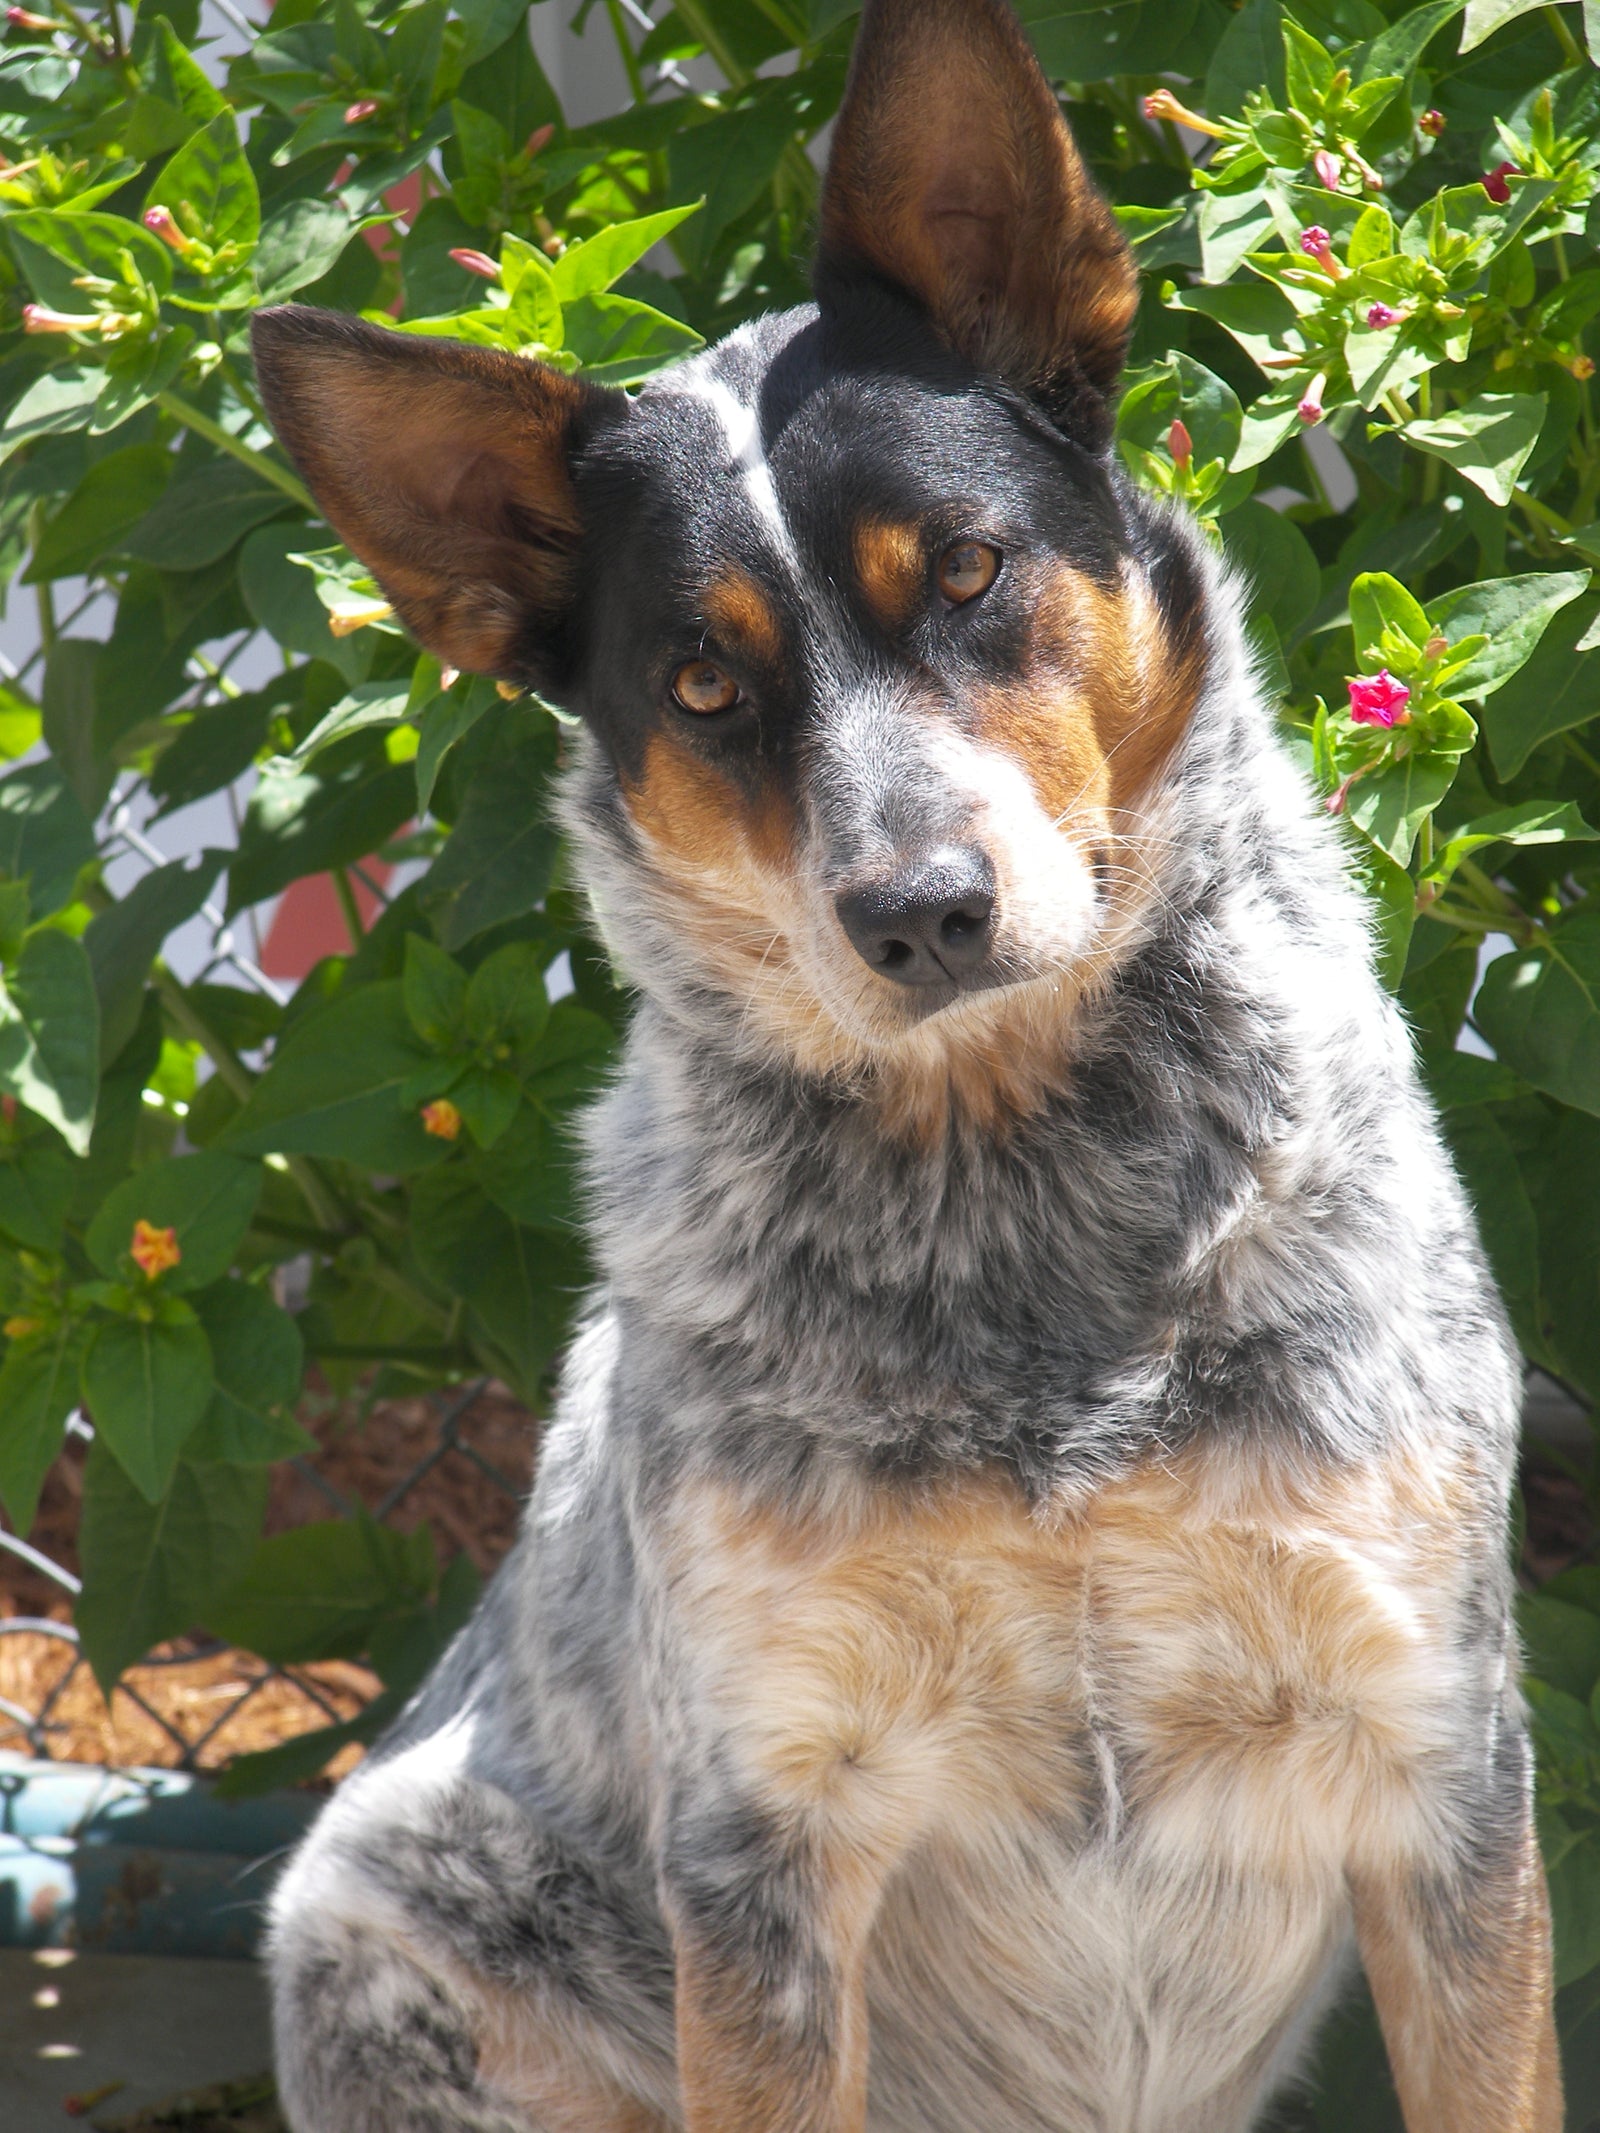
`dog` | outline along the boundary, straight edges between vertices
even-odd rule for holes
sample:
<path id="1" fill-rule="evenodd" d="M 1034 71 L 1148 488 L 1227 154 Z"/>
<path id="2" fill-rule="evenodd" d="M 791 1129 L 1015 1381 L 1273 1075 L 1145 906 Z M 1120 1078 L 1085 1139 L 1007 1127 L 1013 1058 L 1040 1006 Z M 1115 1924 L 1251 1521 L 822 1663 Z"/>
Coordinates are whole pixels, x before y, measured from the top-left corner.
<path id="1" fill-rule="evenodd" d="M 289 307 L 256 320 L 257 371 L 275 427 L 328 519 L 438 658 L 540 691 L 579 719 L 560 806 L 601 931 L 638 1000 L 620 1073 L 585 1128 L 600 1288 L 572 1348 L 520 1540 L 475 1616 L 392 1730 L 332 1799 L 275 1890 L 269 1929 L 282 2099 L 301 2133 L 1242 2133 L 1294 2076 L 1358 1956 L 1372 1985 L 1409 2133 L 1556 2133 L 1561 2117 L 1546 1896 L 1534 1835 L 1506 1535 L 1520 1391 L 1515 1351 L 1330 825 L 1284 755 L 1250 670 L 1235 592 L 1184 515 L 1134 490 L 1110 457 L 1111 406 L 1138 299 L 1131 255 L 1004 0 L 868 0 L 821 196 L 814 304 L 746 326 L 629 398 L 513 356 Z"/>

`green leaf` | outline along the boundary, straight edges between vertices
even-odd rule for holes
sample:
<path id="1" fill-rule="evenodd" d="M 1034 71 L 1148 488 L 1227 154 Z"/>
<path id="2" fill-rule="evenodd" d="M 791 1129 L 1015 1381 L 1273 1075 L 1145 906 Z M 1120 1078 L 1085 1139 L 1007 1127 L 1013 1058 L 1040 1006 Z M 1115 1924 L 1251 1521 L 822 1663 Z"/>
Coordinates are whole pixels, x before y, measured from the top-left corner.
<path id="1" fill-rule="evenodd" d="M 376 852 L 412 814 L 415 800 L 414 777 L 409 763 L 376 765 L 357 758 L 328 769 L 326 762 L 304 770 L 264 768 L 252 795 L 239 845 L 229 869 L 229 911 L 238 911 L 280 891 L 297 877 L 355 863 Z"/>
<path id="2" fill-rule="evenodd" d="M 481 675 L 437 697 L 421 715 L 418 753 L 414 763 L 419 811 L 425 813 L 429 808 L 442 764 L 450 749 L 499 701 L 493 682 Z"/>
<path id="3" fill-rule="evenodd" d="M 1538 1233 L 1536 1218 L 1509 1136 L 1488 1110 L 1462 1106 L 1446 1112 L 1441 1120 L 1444 1136 L 1476 1210 L 1483 1245 L 1511 1319 L 1524 1345 L 1541 1346 Z"/>
<path id="4" fill-rule="evenodd" d="M 1429 618 L 1410 592 L 1391 575 L 1381 572 L 1363 572 L 1352 581 L 1349 598 L 1350 615 L 1358 659 L 1369 657 L 1376 651 L 1385 629 L 1396 631 L 1420 651 L 1430 633 Z"/>
<path id="5" fill-rule="evenodd" d="M 1466 700 L 1486 698 L 1510 680 L 1533 655 L 1554 616 L 1584 593 L 1591 575 L 1586 571 L 1568 572 L 1539 572 L 1490 580 L 1456 589 L 1429 603 L 1427 613 L 1433 626 L 1453 644 L 1468 636 L 1482 634 L 1490 641 L 1467 664 L 1449 677 L 1450 695 Z"/>
<path id="6" fill-rule="evenodd" d="M 340 1158 L 381 1172 L 405 1173 L 434 1163 L 447 1154 L 447 1144 L 427 1133 L 415 1112 L 401 1108 L 401 1087 L 433 1057 L 413 1032 L 404 1010 L 402 982 L 392 979 L 353 990 L 290 1031 L 244 1107 L 219 1139 L 218 1146 L 243 1154 L 302 1153 Z"/>
<path id="7" fill-rule="evenodd" d="M 462 1165 L 451 1164 L 422 1176 L 412 1187 L 413 1246 L 423 1271 L 465 1300 L 492 1353 L 526 1397 L 535 1395 L 544 1370 L 564 1339 L 586 1275 L 577 1244 L 549 1231 L 533 1231 L 511 1220 L 479 1188 Z"/>
<path id="8" fill-rule="evenodd" d="M 1489 963 L 1477 998 L 1476 1019 L 1498 1055 L 1537 1088 L 1584 1111 L 1600 1114 L 1600 912 L 1581 910 L 1533 946 L 1508 952 Z"/>
<path id="9" fill-rule="evenodd" d="M 1244 575 L 1251 590 L 1250 610 L 1268 616 L 1281 636 L 1288 639 L 1310 616 L 1320 595 L 1320 573 L 1315 556 L 1304 535 L 1292 521 L 1251 498 L 1227 514 L 1222 527 L 1227 557 Z"/>
<path id="10" fill-rule="evenodd" d="M 1272 102 L 1280 104 L 1285 100 L 1282 10 L 1278 0 L 1250 0 L 1232 16 L 1214 52 L 1205 85 L 1207 114 L 1214 118 L 1240 115 L 1248 95 L 1264 89 Z"/>
<path id="11" fill-rule="evenodd" d="M 175 1230 L 181 1261 L 160 1278 L 169 1292 L 207 1288 L 225 1275 L 254 1215 L 262 1184 L 261 1165 L 210 1150 L 156 1162 L 136 1172 L 108 1196 L 86 1232 L 85 1246 L 93 1263 L 110 1279 L 122 1275 L 137 1221 Z"/>
<path id="12" fill-rule="evenodd" d="M 0 438 L 0 463 L 9 458 L 20 446 L 46 435 L 82 427 L 105 385 L 105 372 L 98 367 L 70 365 L 46 373 L 32 384 L 8 414 Z"/>
<path id="13" fill-rule="evenodd" d="M 153 1504 L 130 1481 L 114 1458 L 98 1443 L 92 1448 L 85 1472 L 81 1535 L 84 1589 L 74 1612 L 81 1645 L 104 1695 L 108 1696 L 122 1672 L 158 1643 L 201 1625 L 213 1597 L 237 1575 L 238 1563 L 256 1544 L 265 1510 L 268 1476 L 248 1467 L 178 1463 L 167 1492 Z"/>
<path id="14" fill-rule="evenodd" d="M 87 1154 L 95 1113 L 99 1082 L 99 1013 L 90 962 L 81 943 L 48 927 L 29 935 L 20 958 L 0 982 L 0 1087 L 60 1132 L 75 1155 Z"/>
<path id="15" fill-rule="evenodd" d="M 185 1445 L 185 1460 L 259 1466 L 315 1450 L 315 1440 L 293 1419 L 302 1384 L 304 1360 L 301 1336 L 293 1318 L 256 1284 L 231 1278 L 198 1293 L 192 1301 L 211 1348 L 214 1388 L 207 1410 Z"/>
<path id="16" fill-rule="evenodd" d="M 463 1033 L 468 989 L 467 974 L 455 960 L 422 935 L 412 933 L 406 939 L 403 990 L 405 1008 L 412 1027 L 426 1044 L 443 1048 L 453 1045 Z"/>
<path id="17" fill-rule="evenodd" d="M 352 1719 L 316 1728 L 271 1748 L 236 1757 L 212 1783 L 213 1797 L 229 1800 L 249 1798 L 302 1784 L 318 1776 L 348 1744 L 370 1744 L 385 1732 L 405 1707 L 406 1694 L 382 1692 Z"/>
<path id="18" fill-rule="evenodd" d="M 312 572 L 288 559 L 305 545 L 306 528 L 302 524 L 264 525 L 246 538 L 239 559 L 239 586 L 246 605 L 255 621 L 285 648 L 329 661 L 352 684 L 365 680 L 373 657 L 373 634 L 365 629 L 337 639 L 328 627 L 328 612 L 318 597 Z"/>
<path id="19" fill-rule="evenodd" d="M 410 678 L 405 676 L 360 684 L 331 708 L 285 760 L 298 766 L 309 762 L 325 748 L 355 732 L 372 728 L 393 728 L 406 716 L 410 701 Z"/>
<path id="20" fill-rule="evenodd" d="M 1566 1112 L 1550 1145 L 1549 1158 L 1531 1180 L 1541 1239 L 1541 1284 L 1550 1324 L 1550 1340 L 1567 1374 L 1600 1399 L 1600 1121 L 1578 1109 Z"/>
<path id="21" fill-rule="evenodd" d="M 23 580 L 31 584 L 87 571 L 101 556 L 119 547 L 120 537 L 157 503 L 173 471 L 173 457 L 165 447 L 155 444 L 129 446 L 95 462 L 66 501 L 46 520 Z"/>
<path id="22" fill-rule="evenodd" d="M 111 1064 L 131 1036 L 139 1018 L 145 981 L 152 962 L 168 935 L 199 911 L 216 880 L 227 854 L 208 850 L 191 870 L 186 861 L 173 861 L 144 875 L 122 901 L 97 915 L 82 939 L 90 961 L 100 1012 L 102 1063 Z"/>
<path id="23" fill-rule="evenodd" d="M 429 1599 L 437 1584 L 431 1537 L 425 1527 L 406 1537 L 364 1515 L 301 1526 L 262 1541 L 242 1576 L 210 1607 L 207 1626 L 216 1634 L 282 1666 L 331 1657 L 354 1657 L 364 1652 L 374 1631 L 396 1616 L 410 1613 Z"/>
<path id="24" fill-rule="evenodd" d="M 71 1199 L 74 1181 L 72 1162 L 63 1150 L 43 1140 L 13 1144 L 0 1152 L 0 1231 L 22 1246 L 43 1253 L 58 1253 L 61 1248 L 61 1230 Z"/>
<path id="25" fill-rule="evenodd" d="M 142 519 L 106 546 L 165 571 L 197 571 L 221 559 L 258 526 L 295 508 L 290 498 L 254 470 L 229 457 L 222 455 L 174 481 Z"/>
<path id="26" fill-rule="evenodd" d="M 1543 1591 L 1518 1595 L 1516 1611 L 1529 1671 L 1558 1691 L 1587 1704 L 1600 1680 L 1600 1614 Z"/>
<path id="27" fill-rule="evenodd" d="M 552 273 L 558 298 L 563 306 L 580 298 L 609 290 L 622 274 L 697 210 L 697 203 L 613 224 L 593 237 L 571 245 L 553 264 Z"/>
<path id="28" fill-rule="evenodd" d="M 1564 1855 L 1549 1875 L 1552 1932 L 1555 1946 L 1555 1981 L 1558 1989 L 1587 1976 L 1600 1964 L 1600 1832 L 1589 1828 Z M 1536 1691 L 1538 1684 L 1529 1684 L 1530 1692 Z"/>
<path id="29" fill-rule="evenodd" d="M 1518 845 L 1533 845 L 1572 841 L 1597 841 L 1600 833 L 1585 822 L 1572 802 L 1534 801 L 1495 811 L 1475 819 L 1451 836 L 1428 871 L 1429 878 L 1448 879 L 1464 858 L 1483 847 L 1502 841 Z"/>
<path id="30" fill-rule="evenodd" d="M 0 870 L 7 878 L 29 881 L 34 916 L 46 918 L 70 899 L 79 870 L 95 858 L 96 848 L 92 824 L 54 762 L 29 763 L 0 779 Z"/>
<path id="31" fill-rule="evenodd" d="M 1413 420 L 1400 427 L 1399 434 L 1415 447 L 1445 461 L 1498 505 L 1507 506 L 1517 481 L 1538 440 L 1548 403 L 1544 394 L 1480 394 L 1445 416 L 1429 420 Z"/>
<path id="32" fill-rule="evenodd" d="M 1416 915 L 1416 888 L 1407 869 L 1379 846 L 1363 836 L 1353 848 L 1353 865 L 1372 906 L 1379 975 L 1390 992 L 1398 991 L 1403 976 Z"/>
<path id="33" fill-rule="evenodd" d="M 45 209 L 8 213 L 3 220 L 7 238 L 38 298 L 47 306 L 69 314 L 82 313 L 87 307 L 79 279 L 89 275 L 123 286 L 123 254 L 127 252 L 144 281 L 160 295 L 169 292 L 172 283 L 171 254 L 159 240 L 133 221 L 117 215 L 75 214 Z"/>
<path id="34" fill-rule="evenodd" d="M 340 202 L 319 198 L 292 200 L 263 223 L 253 263 L 261 304 L 276 304 L 318 280 L 332 268 L 352 236 L 362 225 L 354 223 Z"/>
<path id="35" fill-rule="evenodd" d="M 1444 798 L 1454 780 L 1458 757 L 1440 752 L 1421 754 L 1413 752 L 1360 780 L 1352 787 L 1346 807 L 1350 818 L 1397 866 L 1404 867 L 1408 862 L 1422 824 Z"/>
<path id="36" fill-rule="evenodd" d="M 211 1400 L 213 1376 L 208 1340 L 194 1313 L 178 1299 L 171 1299 L 162 1318 L 150 1320 L 119 1316 L 102 1321 L 91 1335 L 82 1365 L 81 1390 L 100 1440 L 149 1502 L 158 1504 L 168 1488 L 186 1439 L 200 1420 Z"/>
<path id="37" fill-rule="evenodd" d="M 1569 605 L 1548 625 L 1532 656 L 1484 708 L 1484 726 L 1495 771 L 1502 780 L 1515 777 L 1540 742 L 1587 721 L 1600 711 L 1600 656 L 1577 652 L 1576 645 L 1600 615 L 1600 594 L 1588 593 Z"/>
<path id="38" fill-rule="evenodd" d="M 1017 12 L 1032 37 L 1042 65 L 1052 78 L 1089 82 L 1123 74 L 1157 72 L 1176 61 L 1203 19 L 1204 27 L 1187 71 L 1200 73 L 1228 18 L 1224 11 L 1199 6 L 1198 0 L 1039 0 L 1020 0 Z"/>
<path id="39" fill-rule="evenodd" d="M 306 670 L 302 668 L 277 677 L 260 690 L 203 708 L 181 727 L 157 761 L 149 776 L 149 791 L 161 804 L 160 813 L 169 813 L 230 784 L 247 770 L 264 748 L 273 716 L 298 695 Z"/>
<path id="40" fill-rule="evenodd" d="M 491 926 L 535 909 L 549 886 L 559 839 L 549 817 L 550 781 L 556 754 L 556 726 L 547 713 L 524 702 L 504 706 L 492 737 L 469 780 L 454 831 L 423 884 L 423 897 L 442 945 L 453 951 Z"/>
<path id="41" fill-rule="evenodd" d="M 97 744 L 97 680 L 103 648 L 87 639 L 59 638 L 47 651 L 41 702 L 41 735 L 87 816 L 97 814 L 110 789 L 114 767 Z"/>
<path id="42" fill-rule="evenodd" d="M 245 252 L 253 250 L 261 230 L 260 199 L 256 180 L 240 141 L 237 122 L 231 108 L 217 112 L 166 164 L 147 194 L 145 208 L 164 205 L 184 224 L 186 209 L 192 209 L 199 222 L 199 232 L 212 247 L 235 245 Z"/>
<path id="43" fill-rule="evenodd" d="M 594 383 L 621 387 L 639 383 L 669 363 L 683 358 L 705 344 L 695 329 L 646 304 L 622 296 L 599 294 L 575 299 L 563 312 L 565 347 L 579 359 L 583 376 Z"/>
<path id="44" fill-rule="evenodd" d="M 1470 0 L 1465 9 L 1465 17 L 1459 49 L 1463 55 L 1475 49 L 1506 24 L 1540 7 L 1543 0 Z"/>
<path id="45" fill-rule="evenodd" d="M 526 943 L 511 943 L 495 951 L 475 970 L 465 991 L 465 1028 L 475 1044 L 496 1058 L 530 1063 L 549 1020 L 549 1003 L 543 979 L 541 958 Z"/>
<path id="46" fill-rule="evenodd" d="M 16 1533 L 26 1536 L 32 1525 L 44 1476 L 61 1448 L 66 1420 L 78 1404 L 79 1378 L 85 1339 L 82 1329 L 65 1320 L 52 1328 L 9 1341 L 0 1370 L 0 1495 Z"/>

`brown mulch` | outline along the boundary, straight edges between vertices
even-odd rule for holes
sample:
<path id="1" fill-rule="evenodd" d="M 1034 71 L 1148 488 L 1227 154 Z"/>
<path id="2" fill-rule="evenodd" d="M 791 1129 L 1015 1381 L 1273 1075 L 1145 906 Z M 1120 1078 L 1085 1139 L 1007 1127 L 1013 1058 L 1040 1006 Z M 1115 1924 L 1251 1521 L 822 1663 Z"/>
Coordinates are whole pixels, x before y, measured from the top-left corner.
<path id="1" fill-rule="evenodd" d="M 17 1632 L 0 1636 L 0 1697 L 35 1712 L 65 1674 L 72 1676 L 53 1706 L 49 1753 L 61 1760 L 174 1767 L 184 1753 L 160 1721 L 191 1744 L 208 1735 L 194 1762 L 208 1769 L 359 1712 L 379 1686 L 368 1668 L 338 1660 L 277 1671 L 243 1650 L 212 1648 L 202 1636 L 173 1640 L 128 1672 L 108 1708 L 85 1665 L 74 1666 L 73 1647 L 48 1633 Z M 451 1449 L 412 1484 L 386 1516 L 399 1531 L 430 1525 L 443 1565 L 464 1551 L 483 1576 L 495 1569 L 514 1539 L 521 1498 L 530 1486 L 538 1425 L 505 1388 L 493 1383 L 478 1393 L 458 1419 L 455 1436 L 510 1485 L 510 1493 L 463 1451 Z M 365 1410 L 360 1400 L 336 1401 L 311 1389 L 299 1417 L 320 1446 L 314 1457 L 275 1469 L 265 1528 L 269 1534 L 339 1515 L 338 1506 L 311 1476 L 315 1474 L 344 1501 L 377 1511 L 439 1445 L 441 1420 L 455 1402 L 451 1396 L 385 1401 Z M 71 1438 L 47 1477 L 29 1543 L 75 1574 L 84 1448 Z M 0 1614 L 69 1622 L 71 1603 L 59 1585 L 0 1551 Z M 0 1712 L 0 1748 L 26 1746 L 21 1728 Z M 363 1751 L 352 1745 L 330 1768 L 335 1777 L 354 1765 Z"/>

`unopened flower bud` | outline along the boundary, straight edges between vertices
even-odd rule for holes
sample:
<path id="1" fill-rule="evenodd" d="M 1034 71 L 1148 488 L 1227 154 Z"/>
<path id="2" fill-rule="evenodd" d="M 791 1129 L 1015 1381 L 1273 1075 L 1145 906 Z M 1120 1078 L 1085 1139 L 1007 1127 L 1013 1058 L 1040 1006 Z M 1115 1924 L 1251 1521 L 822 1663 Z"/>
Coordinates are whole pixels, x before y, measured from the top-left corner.
<path id="1" fill-rule="evenodd" d="M 1419 130 L 1425 135 L 1435 139 L 1443 135 L 1447 122 L 1445 116 L 1439 109 L 1431 107 L 1422 113 L 1418 121 Z"/>
<path id="2" fill-rule="evenodd" d="M 185 255 L 193 249 L 193 243 L 180 228 L 170 209 L 162 205 L 155 205 L 146 210 L 141 219 L 144 226 L 180 255 Z"/>
<path id="3" fill-rule="evenodd" d="M 37 33 L 47 33 L 67 29 L 70 25 L 39 15 L 18 5 L 8 7 L 6 11 L 7 22 L 13 27 Z"/>
<path id="4" fill-rule="evenodd" d="M 1187 470 L 1192 460 L 1192 440 L 1190 434 L 1181 418 L 1176 418 L 1171 425 L 1168 435 L 1168 449 L 1175 466 L 1181 470 Z"/>
<path id="5" fill-rule="evenodd" d="M 1342 160 L 1330 150 L 1320 148 L 1312 157 L 1313 168 L 1320 183 L 1330 191 L 1338 191 L 1343 171 Z"/>
<path id="6" fill-rule="evenodd" d="M 1146 118 L 1173 122 L 1214 138 L 1225 138 L 1225 130 L 1186 108 L 1168 88 L 1161 88 L 1143 97 L 1142 110 Z"/>
<path id="7" fill-rule="evenodd" d="M 1585 353 L 1579 352 L 1563 359 L 1564 365 L 1575 379 L 1585 382 L 1594 375 L 1596 366 L 1592 358 Z"/>
<path id="8" fill-rule="evenodd" d="M 1320 423 L 1324 415 L 1323 398 L 1327 380 L 1323 374 L 1313 378 L 1297 406 L 1297 414 L 1300 421 L 1308 427 Z"/>
<path id="9" fill-rule="evenodd" d="M 429 1135 L 453 1142 L 461 1133 L 462 1119 L 459 1109 L 447 1099 L 441 1098 L 422 1106 L 420 1116 L 425 1130 Z"/>
<path id="10" fill-rule="evenodd" d="M 374 116 L 380 108 L 379 100 L 372 98 L 363 98 L 352 102 L 343 112 L 343 121 L 346 126 L 354 126 L 362 123 Z"/>
<path id="11" fill-rule="evenodd" d="M 1440 633 L 1431 634 L 1423 648 L 1424 657 L 1431 661 L 1436 661 L 1446 653 L 1449 647 L 1447 639 Z"/>
<path id="12" fill-rule="evenodd" d="M 1369 306 L 1365 314 L 1365 322 L 1369 328 L 1376 330 L 1386 329 L 1400 323 L 1406 315 L 1403 311 L 1381 301 L 1377 301 Z"/>
<path id="13" fill-rule="evenodd" d="M 22 317 L 25 334 L 47 334 L 77 332 L 93 332 L 99 330 L 101 321 L 99 314 L 64 314 L 40 304 L 31 303 L 23 307 Z"/>
<path id="14" fill-rule="evenodd" d="M 537 157 L 549 143 L 553 137 L 555 129 L 553 123 L 548 122 L 536 129 L 528 138 L 524 146 L 524 153 L 530 160 Z"/>
<path id="15" fill-rule="evenodd" d="M 1509 176 L 1521 174 L 1517 166 L 1509 161 L 1502 161 L 1494 170 L 1484 175 L 1480 181 L 1487 196 L 1496 204 L 1505 205 L 1510 199 Z"/>
<path id="16" fill-rule="evenodd" d="M 328 629 L 335 638 L 343 638 L 375 623 L 387 619 L 394 611 L 391 604 L 384 599 L 347 602 L 328 614 Z"/>
<path id="17" fill-rule="evenodd" d="M 488 280 L 496 281 L 500 279 L 500 266 L 483 251 L 469 247 L 457 247 L 450 250 L 448 255 L 452 261 L 465 270 Z"/>
<path id="18" fill-rule="evenodd" d="M 460 670 L 452 666 L 443 666 L 440 671 L 439 686 L 441 691 L 447 691 L 453 687 L 460 675 Z"/>

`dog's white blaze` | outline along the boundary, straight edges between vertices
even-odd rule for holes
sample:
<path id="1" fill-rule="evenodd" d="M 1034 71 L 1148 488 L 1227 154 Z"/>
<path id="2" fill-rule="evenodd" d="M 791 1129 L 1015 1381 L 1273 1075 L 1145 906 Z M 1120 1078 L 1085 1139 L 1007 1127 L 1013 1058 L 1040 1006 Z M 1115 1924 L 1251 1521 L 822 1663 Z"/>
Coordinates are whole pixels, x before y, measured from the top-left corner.
<path id="1" fill-rule="evenodd" d="M 697 392 L 716 414 L 723 431 L 733 469 L 740 477 L 746 494 L 758 518 L 784 558 L 793 558 L 793 541 L 762 444 L 758 411 L 738 397 L 723 379 L 711 376 L 696 381 Z"/>

